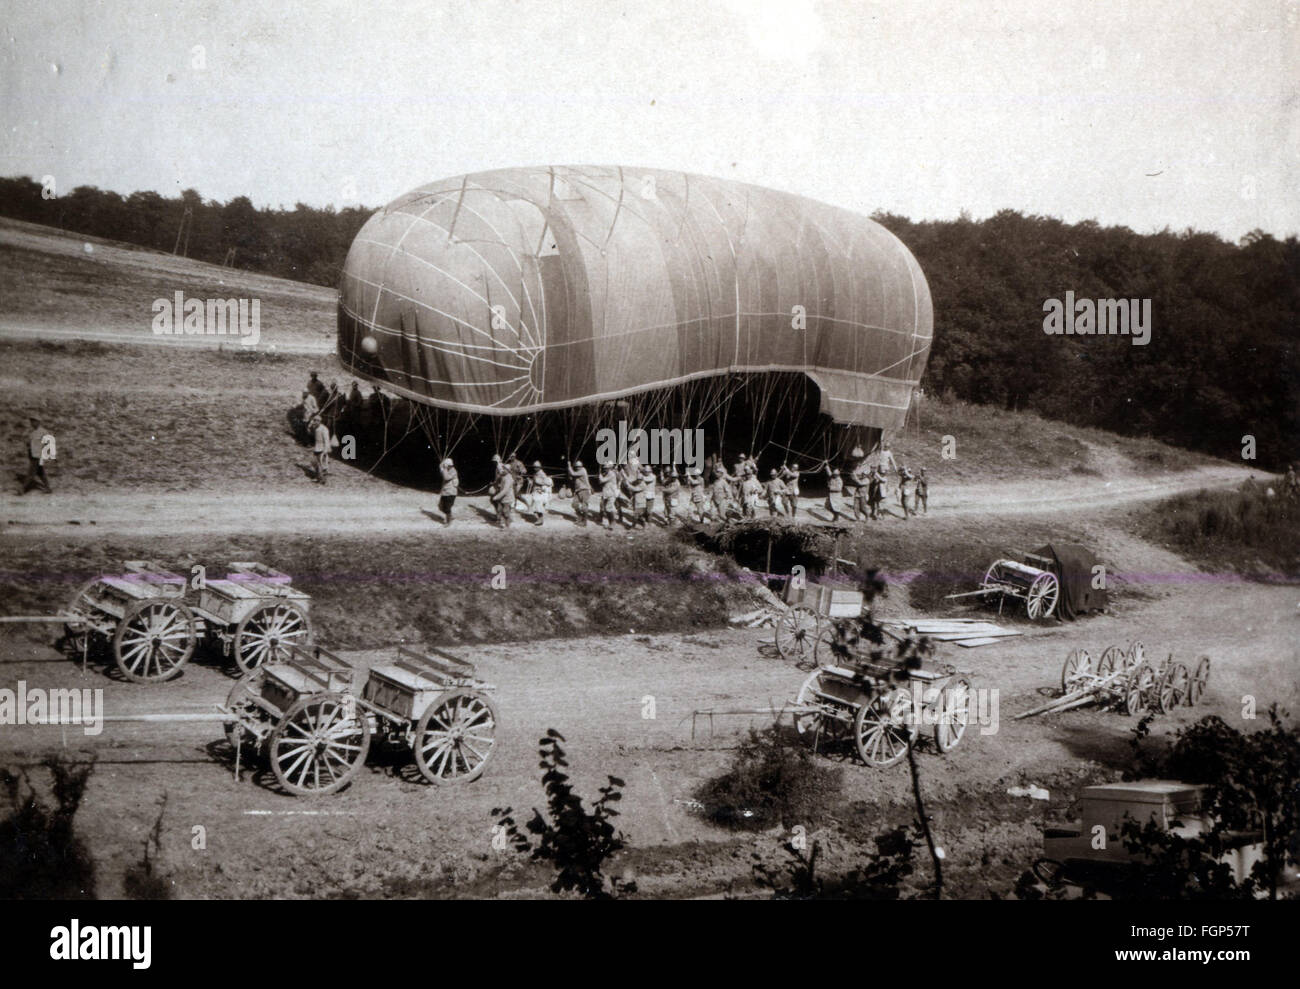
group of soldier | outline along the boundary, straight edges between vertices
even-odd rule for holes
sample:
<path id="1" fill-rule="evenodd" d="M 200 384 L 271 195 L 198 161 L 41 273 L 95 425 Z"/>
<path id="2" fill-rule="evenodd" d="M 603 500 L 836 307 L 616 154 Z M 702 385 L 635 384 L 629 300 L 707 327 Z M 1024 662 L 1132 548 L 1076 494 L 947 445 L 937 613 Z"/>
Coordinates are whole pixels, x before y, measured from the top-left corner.
<path id="1" fill-rule="evenodd" d="M 863 455 L 860 447 L 853 450 L 853 465 L 843 472 L 826 461 L 815 470 L 801 470 L 789 462 L 770 468 L 764 480 L 755 457 L 741 454 L 732 471 L 718 458 L 712 458 L 703 468 L 668 465 L 657 470 L 630 455 L 624 463 L 602 462 L 593 479 L 580 460 L 565 461 L 564 477 L 578 525 L 594 523 L 607 528 L 646 528 L 652 525 L 756 518 L 765 504 L 770 517 L 797 517 L 801 478 L 805 474 L 825 472 L 828 490 L 825 504 L 833 522 L 849 517 L 863 522 L 880 518 L 888 487 L 887 473 L 891 468 L 898 476 L 897 492 L 904 519 L 928 509 L 928 481 L 923 467 L 915 475 L 909 468 L 897 466 L 887 446 L 874 459 Z M 556 483 L 538 460 L 527 466 L 516 453 L 506 459 L 493 455 L 493 479 L 487 491 L 498 527 L 511 526 L 516 512 L 531 516 L 533 525 L 543 526 Z M 460 482 L 454 463 L 447 457 L 440 466 L 443 478 L 439 505 L 444 525 L 449 525 Z"/>

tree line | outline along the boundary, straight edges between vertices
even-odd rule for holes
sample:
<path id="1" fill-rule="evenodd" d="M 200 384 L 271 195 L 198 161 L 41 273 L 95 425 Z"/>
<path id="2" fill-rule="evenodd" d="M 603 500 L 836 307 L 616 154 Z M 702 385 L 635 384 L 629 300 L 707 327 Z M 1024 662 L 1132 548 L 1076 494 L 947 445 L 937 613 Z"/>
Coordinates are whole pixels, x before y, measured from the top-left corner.
<path id="1" fill-rule="evenodd" d="M 1255 230 L 1235 244 L 1195 230 L 1146 234 L 1090 221 L 1077 223 L 1005 210 L 985 220 L 914 221 L 884 212 L 874 216 L 912 249 L 929 281 L 935 309 L 935 336 L 923 386 L 932 394 L 1020 410 L 1129 435 L 1145 435 L 1231 459 L 1253 451 L 1258 465 L 1277 469 L 1300 457 L 1300 361 L 1296 340 L 1300 319 L 1300 243 Z M 204 199 L 192 188 L 171 199 L 154 192 L 117 193 L 86 186 L 46 199 L 40 183 L 23 177 L 0 179 L 0 215 L 315 284 L 336 286 L 349 245 L 373 210 L 364 207 L 259 209 L 243 196 L 224 203 Z M 1150 299 L 1152 320 L 1150 343 L 1136 347 L 1131 336 L 1053 336 L 1044 332 L 1044 303 L 1069 291 L 1078 299 Z"/>

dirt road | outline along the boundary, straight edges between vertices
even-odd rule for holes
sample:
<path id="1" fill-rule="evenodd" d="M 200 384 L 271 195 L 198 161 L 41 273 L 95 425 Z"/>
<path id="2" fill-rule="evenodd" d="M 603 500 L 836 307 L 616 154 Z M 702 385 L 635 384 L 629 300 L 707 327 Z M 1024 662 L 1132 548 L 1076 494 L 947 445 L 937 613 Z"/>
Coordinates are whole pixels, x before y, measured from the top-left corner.
<path id="1" fill-rule="evenodd" d="M 101 536 L 107 534 L 313 532 L 332 534 L 397 534 L 441 530 L 435 496 L 381 481 L 341 489 L 317 486 L 304 476 L 302 483 L 239 494 L 206 488 L 184 493 L 116 490 L 82 494 L 33 494 L 20 498 L 10 494 L 0 501 L 5 533 Z M 936 515 L 964 515 L 1082 511 L 1113 508 L 1203 488 L 1231 487 L 1252 476 L 1263 481 L 1264 474 L 1226 465 L 1146 477 L 1095 478 L 1090 477 L 1012 484 L 951 486 L 933 491 L 929 506 Z M 556 500 L 545 525 L 537 526 L 517 517 L 513 530 L 519 538 L 555 537 L 576 531 L 570 504 Z M 485 497 L 463 497 L 457 502 L 455 530 L 485 531 L 492 527 L 490 507 Z M 800 516 L 829 521 L 820 499 L 800 499 Z M 877 524 L 904 524 L 898 516 Z M 925 525 L 924 517 L 905 524 Z"/>

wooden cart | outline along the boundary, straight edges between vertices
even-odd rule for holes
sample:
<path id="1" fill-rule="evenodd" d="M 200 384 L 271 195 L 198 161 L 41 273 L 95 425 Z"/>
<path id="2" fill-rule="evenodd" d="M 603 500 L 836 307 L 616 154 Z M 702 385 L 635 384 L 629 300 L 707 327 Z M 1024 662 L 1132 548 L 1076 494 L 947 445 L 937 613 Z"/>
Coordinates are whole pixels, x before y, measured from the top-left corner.
<path id="1" fill-rule="evenodd" d="M 863 592 L 843 585 L 816 582 L 791 577 L 787 580 L 783 595 L 786 608 L 777 618 L 775 625 L 775 645 L 781 657 L 804 663 L 820 658 L 819 643 L 830 636 L 834 621 L 861 617 L 865 598 Z"/>
<path id="2" fill-rule="evenodd" d="M 304 645 L 310 639 L 309 595 L 292 587 L 289 575 L 252 561 L 233 562 L 226 578 L 207 581 L 198 591 L 189 591 L 187 579 L 153 560 L 125 562 L 122 574 L 100 575 L 79 587 L 64 612 L 65 644 L 84 659 L 94 650 L 108 646 L 123 677 L 138 683 L 161 683 L 177 676 L 200 644 L 231 658 L 246 673 L 270 659 L 282 658 L 290 645 Z"/>
<path id="3" fill-rule="evenodd" d="M 324 649 L 307 650 L 290 645 L 287 659 L 267 662 L 240 679 L 219 711 L 228 716 L 226 735 L 236 750 L 237 765 L 246 744 L 264 754 L 277 781 L 289 794 L 308 795 L 332 793 L 346 786 L 363 765 L 374 737 L 410 748 L 422 777 L 434 784 L 459 784 L 479 778 L 495 754 L 497 714 L 487 692 L 494 688 L 476 678 L 472 664 L 435 648 L 430 656 L 399 646 L 392 661 L 372 667 L 358 696 L 355 669 Z"/>
<path id="4" fill-rule="evenodd" d="M 998 596 L 999 614 L 1007 597 L 1025 601 L 1026 615 L 1034 621 L 1051 617 L 1056 608 L 1060 594 L 1059 579 L 1052 569 L 1053 561 L 1041 556 L 1024 553 L 1024 562 L 1008 559 L 995 560 L 987 570 L 980 589 L 946 596 L 950 599 L 975 596 Z"/>
<path id="5" fill-rule="evenodd" d="M 1133 715 L 1152 708 L 1167 714 L 1181 705 L 1192 706 L 1199 701 L 1208 685 L 1211 664 L 1208 656 L 1201 656 L 1192 670 L 1169 654 L 1163 663 L 1154 663 L 1146 658 L 1146 649 L 1142 641 L 1135 641 L 1126 649 L 1113 645 L 1106 648 L 1095 662 L 1087 649 L 1075 649 L 1068 654 L 1061 671 L 1061 696 L 1015 717 L 1019 719 L 1043 713 L 1057 713 L 1097 703 Z"/>
<path id="6" fill-rule="evenodd" d="M 822 665 L 805 679 L 791 709 L 797 731 L 819 746 L 823 740 L 850 739 L 863 762 L 874 767 L 889 767 L 904 758 L 911 733 L 929 725 L 933 728 L 933 739 L 939 752 L 946 753 L 957 747 L 969 722 L 970 682 L 950 666 L 937 670 L 908 670 L 905 682 L 896 681 L 894 667 L 863 663 L 852 666 Z"/>

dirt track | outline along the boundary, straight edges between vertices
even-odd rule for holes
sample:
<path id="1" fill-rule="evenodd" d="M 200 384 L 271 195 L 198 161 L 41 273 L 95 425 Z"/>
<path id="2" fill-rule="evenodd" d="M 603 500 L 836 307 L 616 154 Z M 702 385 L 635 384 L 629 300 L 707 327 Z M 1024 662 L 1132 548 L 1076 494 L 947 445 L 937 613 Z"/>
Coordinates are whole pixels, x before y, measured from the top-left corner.
<path id="1" fill-rule="evenodd" d="M 305 479 L 301 486 L 257 491 L 240 497 L 207 488 L 187 493 L 112 490 L 90 494 L 31 494 L 24 498 L 6 497 L 1 502 L 8 533 L 100 536 L 106 534 L 294 532 L 395 534 L 422 531 L 441 532 L 435 496 L 376 481 L 377 487 L 342 490 L 318 487 Z M 1229 466 L 1200 468 L 1153 478 L 1080 478 L 1034 483 L 938 488 L 930 498 L 933 513 L 968 515 L 1102 510 L 1204 488 L 1229 487 L 1259 473 Z M 556 499 L 549 522 L 540 527 L 517 518 L 513 532 L 552 536 L 575 531 L 571 506 Z M 456 529 L 490 530 L 490 507 L 485 496 L 458 500 Z M 800 500 L 800 512 L 828 521 L 819 498 Z M 902 519 L 892 518 L 878 524 L 901 523 Z M 908 524 L 925 525 L 924 517 Z"/>

